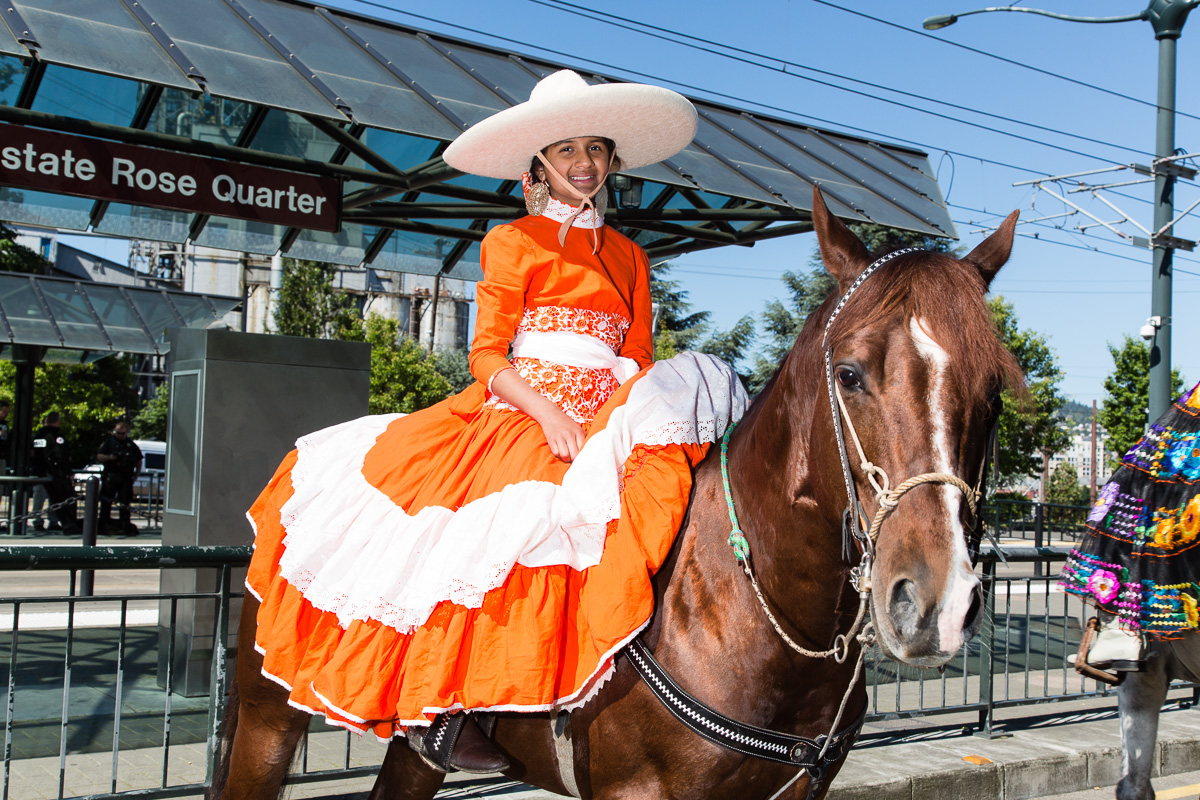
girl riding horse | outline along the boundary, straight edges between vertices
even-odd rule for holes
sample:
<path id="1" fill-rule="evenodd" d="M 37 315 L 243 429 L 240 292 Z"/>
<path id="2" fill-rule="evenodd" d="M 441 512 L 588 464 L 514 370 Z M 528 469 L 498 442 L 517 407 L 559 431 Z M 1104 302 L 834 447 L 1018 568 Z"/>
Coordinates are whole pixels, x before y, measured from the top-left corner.
<path id="1" fill-rule="evenodd" d="M 342 726 L 390 738 L 406 731 L 414 748 L 436 769 L 495 772 L 509 763 L 463 712 L 561 710 L 583 703 L 612 670 L 613 655 L 648 623 L 654 604 L 651 578 L 668 553 L 687 506 L 693 467 L 748 404 L 734 371 L 716 358 L 690 353 L 654 365 L 649 265 L 642 248 L 604 224 L 605 180 L 614 169 L 640 167 L 670 157 L 692 141 L 697 115 L 689 101 L 667 89 L 633 84 L 590 85 L 566 70 L 539 81 L 528 101 L 490 117 L 460 136 L 444 153 L 450 166 L 486 177 L 523 180 L 529 215 L 489 231 L 482 244 L 477 322 L 469 363 L 478 383 L 456 396 L 415 414 L 367 417 L 302 437 L 249 512 L 257 537 L 246 587 L 260 603 L 255 638 L 263 675 L 286 689 L 290 706 Z M 234 742 L 233 767 L 273 781 L 276 765 L 247 763 Z"/>

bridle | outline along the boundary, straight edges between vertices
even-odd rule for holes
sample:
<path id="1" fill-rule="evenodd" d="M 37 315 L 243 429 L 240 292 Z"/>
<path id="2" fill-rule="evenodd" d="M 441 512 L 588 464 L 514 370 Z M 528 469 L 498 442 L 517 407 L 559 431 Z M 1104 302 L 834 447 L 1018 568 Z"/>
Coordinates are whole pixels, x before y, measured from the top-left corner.
<path id="1" fill-rule="evenodd" d="M 836 636 L 832 647 L 822 651 L 809 650 L 795 642 L 784 630 L 770 609 L 750 563 L 750 545 L 738 524 L 728 474 L 728 446 L 734 425 L 727 429 L 721 441 L 721 472 L 732 529 L 728 540 L 740 565 L 750 581 L 762 609 L 779 636 L 793 651 L 810 658 L 831 658 L 842 664 L 848 656 L 851 639 L 858 639 L 861 650 L 854 671 L 825 742 L 827 747 L 834 737 L 851 693 L 859 678 L 864 663 L 866 647 L 874 642 L 873 626 L 865 620 L 872 588 L 871 573 L 878 537 L 884 522 L 896 508 L 903 495 L 920 485 L 937 483 L 951 485 L 963 492 L 974 522 L 976 520 L 986 459 L 981 464 L 977 484 L 973 488 L 956 475 L 940 472 L 924 473 L 905 480 L 891 490 L 887 472 L 867 458 L 835 380 L 832 347 L 828 340 L 830 328 L 851 297 L 873 273 L 897 257 L 922 250 L 911 246 L 879 257 L 860 273 L 837 302 L 824 328 L 822 342 L 824 352 L 825 376 L 833 423 L 847 496 L 847 506 L 843 514 L 843 554 L 849 558 L 851 538 L 858 542 L 862 553 L 859 563 L 851 571 L 851 582 L 860 598 L 855 620 L 847 632 Z M 877 510 L 869 528 L 864 533 L 862 520 L 865 516 L 851 471 L 846 429 L 860 459 L 860 468 L 875 491 Z M 776 796 L 797 780 L 802 773 L 798 773 Z M 809 769 L 815 781 L 824 777 Z"/>

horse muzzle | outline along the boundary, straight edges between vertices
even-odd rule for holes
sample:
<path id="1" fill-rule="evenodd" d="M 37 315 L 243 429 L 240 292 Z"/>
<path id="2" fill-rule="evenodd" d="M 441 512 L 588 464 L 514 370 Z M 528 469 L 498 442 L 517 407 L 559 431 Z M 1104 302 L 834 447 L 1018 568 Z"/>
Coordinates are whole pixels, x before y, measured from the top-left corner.
<path id="1" fill-rule="evenodd" d="M 892 581 L 883 592 L 874 599 L 875 625 L 880 646 L 887 657 L 911 665 L 925 667 L 941 666 L 954 657 L 965 643 L 973 637 L 981 625 L 983 608 L 981 587 L 978 579 L 968 571 L 956 570 L 949 578 L 943 591 L 935 594 L 929 592 L 917 582 L 907 577 L 900 577 Z"/>

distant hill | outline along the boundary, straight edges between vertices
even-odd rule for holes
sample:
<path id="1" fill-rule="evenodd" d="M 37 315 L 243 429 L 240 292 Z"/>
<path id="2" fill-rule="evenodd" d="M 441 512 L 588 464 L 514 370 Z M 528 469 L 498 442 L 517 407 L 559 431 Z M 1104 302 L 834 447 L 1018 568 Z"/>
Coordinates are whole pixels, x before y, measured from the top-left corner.
<path id="1" fill-rule="evenodd" d="M 1058 414 L 1062 417 L 1069 420 L 1074 424 L 1089 423 L 1091 419 L 1092 410 L 1090 404 L 1085 404 L 1072 400 L 1068 400 Z"/>

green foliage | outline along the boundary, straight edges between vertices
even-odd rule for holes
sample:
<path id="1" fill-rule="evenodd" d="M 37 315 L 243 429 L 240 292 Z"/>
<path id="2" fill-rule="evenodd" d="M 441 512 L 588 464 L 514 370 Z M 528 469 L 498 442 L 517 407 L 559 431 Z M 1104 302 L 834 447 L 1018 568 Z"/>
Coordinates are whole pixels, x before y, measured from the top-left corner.
<path id="1" fill-rule="evenodd" d="M 768 303 L 761 318 L 768 337 L 755 362 L 747 387 L 752 395 L 761 391 L 793 346 L 806 320 L 827 297 L 837 290 L 836 280 L 822 267 L 818 267 L 805 274 L 785 272 L 782 279 L 788 292 L 787 302 L 775 300 Z"/>
<path id="2" fill-rule="evenodd" d="M 275 318 L 276 332 L 285 335 L 313 338 L 347 338 L 344 334 L 361 316 L 351 296 L 336 289 L 333 284 L 337 271 L 336 265 L 286 258 L 283 264 L 284 271 Z"/>
<path id="3" fill-rule="evenodd" d="M 30 274 L 44 274 L 48 273 L 52 265 L 37 253 L 29 248 L 15 242 L 16 231 L 0 223 L 0 270 Z"/>
<path id="4" fill-rule="evenodd" d="M 1005 390 L 1003 396 L 1004 406 L 999 425 L 999 470 L 1003 481 L 1040 474 L 1042 461 L 1063 450 L 1070 442 L 1069 436 L 1058 415 L 1065 402 L 1058 385 L 1064 374 L 1057 364 L 1055 354 L 1041 334 L 1020 328 L 1012 305 L 1000 295 L 988 301 L 998 334 L 1004 344 L 1014 356 L 1024 372 L 1028 388 L 1028 398 L 1020 398 L 1010 389 Z"/>
<path id="5" fill-rule="evenodd" d="M 435 369 L 449 382 L 453 393 L 461 392 L 476 381 L 470 371 L 469 358 L 467 352 L 460 350 L 442 350 L 435 353 L 434 364 Z"/>
<path id="6" fill-rule="evenodd" d="M 1061 463 L 1052 472 L 1047 483 L 1046 494 L 1046 502 L 1067 505 L 1084 506 L 1088 505 L 1090 497 L 1090 488 L 1079 483 L 1078 473 L 1074 466 L 1067 463 Z"/>
<path id="7" fill-rule="evenodd" d="M 655 360 L 665 360 L 689 349 L 718 356 L 736 369 L 755 337 L 754 320 L 748 315 L 742 318 L 728 331 L 717 330 L 705 337 L 711 327 L 709 311 L 692 312 L 687 291 L 679 288 L 679 282 L 667 279 L 671 267 L 667 262 L 651 267 L 651 298 L 659 306 L 655 344 Z M 744 382 L 747 376 L 741 376 Z"/>
<path id="8" fill-rule="evenodd" d="M 436 368 L 436 357 L 430 356 L 422 346 L 410 337 L 399 335 L 399 321 L 372 313 L 364 320 L 355 321 L 345 329 L 343 338 L 370 343 L 371 347 L 370 391 L 369 410 L 370 414 L 409 413 L 427 407 L 446 398 L 452 391 L 451 383 Z"/>
<path id="9" fill-rule="evenodd" d="M 1106 397 L 1097 417 L 1109 435 L 1108 448 L 1118 454 L 1118 459 L 1111 464 L 1115 468 L 1125 453 L 1134 446 L 1141 437 L 1148 422 L 1150 352 L 1148 344 L 1126 335 L 1120 348 L 1109 343 L 1108 348 L 1114 360 L 1114 369 L 1104 381 Z M 1178 396 L 1183 390 L 1182 376 L 1175 370 L 1171 370 L 1171 398 Z"/>
<path id="10" fill-rule="evenodd" d="M 46 413 L 57 410 L 62 416 L 60 431 L 70 445 L 74 464 L 81 467 L 94 460 L 96 452 L 116 420 L 128 417 L 139 404 L 133 387 L 134 379 L 131 360 L 128 356 L 114 355 L 86 365 L 42 364 L 35 367 L 33 421 L 35 431 Z M 10 362 L 0 362 L 0 396 L 15 397 L 15 366 Z"/>
<path id="11" fill-rule="evenodd" d="M 130 429 L 132 438 L 165 441 L 167 433 L 169 402 L 169 383 L 164 382 L 153 397 L 145 403 L 132 421 Z"/>

